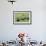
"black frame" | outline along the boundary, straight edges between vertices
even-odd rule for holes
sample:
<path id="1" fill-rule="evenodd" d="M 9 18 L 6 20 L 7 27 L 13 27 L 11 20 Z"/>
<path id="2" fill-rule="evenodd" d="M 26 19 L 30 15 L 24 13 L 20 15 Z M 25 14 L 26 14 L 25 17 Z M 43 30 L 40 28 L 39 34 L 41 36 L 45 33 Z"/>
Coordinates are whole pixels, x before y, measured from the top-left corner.
<path id="1" fill-rule="evenodd" d="M 31 24 L 32 26 L 32 13 L 31 11 L 13 11 L 13 24 L 16 25 L 30 25 Z M 14 14 L 17 12 L 29 12 L 30 14 L 30 20 L 31 22 L 29 23 L 15 23 L 14 20 Z"/>

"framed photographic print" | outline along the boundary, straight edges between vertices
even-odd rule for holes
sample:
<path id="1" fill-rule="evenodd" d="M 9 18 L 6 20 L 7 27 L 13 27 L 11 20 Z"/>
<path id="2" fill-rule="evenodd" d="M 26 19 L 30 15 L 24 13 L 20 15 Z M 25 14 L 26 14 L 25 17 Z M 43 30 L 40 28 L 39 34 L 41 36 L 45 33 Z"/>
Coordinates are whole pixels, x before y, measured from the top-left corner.
<path id="1" fill-rule="evenodd" d="M 19 25 L 24 24 L 32 24 L 32 12 L 30 11 L 13 11 L 13 24 L 18 24 L 16 25 L 21 24 Z"/>

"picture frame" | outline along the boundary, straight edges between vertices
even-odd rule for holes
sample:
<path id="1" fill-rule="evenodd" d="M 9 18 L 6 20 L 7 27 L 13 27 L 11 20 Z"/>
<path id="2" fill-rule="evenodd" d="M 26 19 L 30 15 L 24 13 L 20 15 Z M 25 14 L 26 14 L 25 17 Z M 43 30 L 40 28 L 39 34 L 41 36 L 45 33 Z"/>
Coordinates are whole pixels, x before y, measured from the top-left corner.
<path id="1" fill-rule="evenodd" d="M 32 24 L 32 12 L 30 11 L 13 11 L 13 24 L 16 25 L 23 25 Z"/>

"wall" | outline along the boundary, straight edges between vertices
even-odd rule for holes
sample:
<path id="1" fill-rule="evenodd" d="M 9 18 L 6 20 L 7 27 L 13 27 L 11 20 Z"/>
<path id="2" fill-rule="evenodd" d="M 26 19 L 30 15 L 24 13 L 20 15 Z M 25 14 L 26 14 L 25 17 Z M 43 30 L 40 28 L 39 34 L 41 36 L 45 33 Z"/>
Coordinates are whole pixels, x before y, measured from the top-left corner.
<path id="1" fill-rule="evenodd" d="M 44 23 L 46 18 L 43 17 L 46 17 L 43 12 L 45 12 L 45 11 L 43 11 L 44 10 L 44 8 L 42 8 L 44 5 L 43 5 L 43 1 L 42 0 L 17 0 L 13 5 L 9 2 L 7 0 L 0 0 L 0 40 L 11 40 L 12 39 L 12 40 L 15 40 L 16 37 L 17 37 L 18 32 L 26 32 L 26 33 L 31 34 L 31 37 L 34 40 L 40 41 L 40 40 L 45 40 L 44 35 L 46 35 L 46 34 L 44 34 L 46 32 L 45 30 L 46 30 L 46 28 L 43 27 L 46 27 L 45 25 L 45 23 Z M 28 11 L 28 10 L 30 11 L 30 10 L 32 11 L 32 25 L 13 25 L 13 11 L 19 11 L 19 10 L 21 11 L 24 10 L 25 11 L 25 10 Z M 43 5 L 43 6 L 42 5 Z M 42 10 L 43 9 L 43 10 Z M 44 15 L 44 16 L 43 15 Z M 44 19 L 43 19 L 44 18 Z"/>

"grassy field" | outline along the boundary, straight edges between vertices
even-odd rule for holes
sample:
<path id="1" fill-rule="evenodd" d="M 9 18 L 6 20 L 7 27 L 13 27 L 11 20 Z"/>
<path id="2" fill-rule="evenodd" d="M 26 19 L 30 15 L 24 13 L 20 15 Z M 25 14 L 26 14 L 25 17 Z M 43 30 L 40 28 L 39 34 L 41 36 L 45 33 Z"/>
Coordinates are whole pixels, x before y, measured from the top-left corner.
<path id="1" fill-rule="evenodd" d="M 15 21 L 18 22 L 29 22 L 29 13 L 16 13 L 15 17 Z"/>

